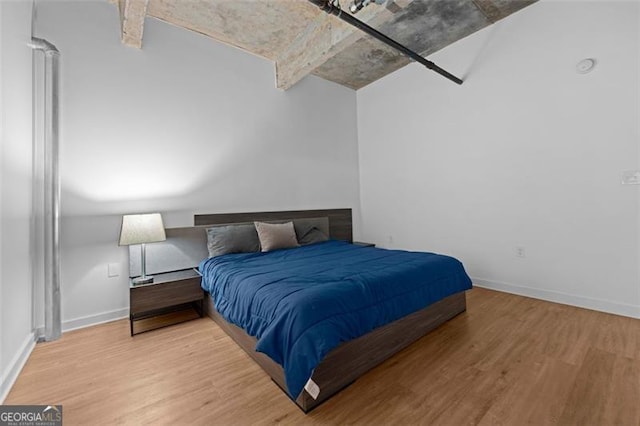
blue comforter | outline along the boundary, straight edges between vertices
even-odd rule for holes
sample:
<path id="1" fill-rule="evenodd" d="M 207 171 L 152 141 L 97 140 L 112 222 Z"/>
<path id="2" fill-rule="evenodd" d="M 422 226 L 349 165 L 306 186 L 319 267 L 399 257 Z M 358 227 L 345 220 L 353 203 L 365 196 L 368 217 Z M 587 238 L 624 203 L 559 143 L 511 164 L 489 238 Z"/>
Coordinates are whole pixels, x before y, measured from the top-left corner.
<path id="1" fill-rule="evenodd" d="M 349 341 L 455 293 L 471 288 L 471 282 L 460 262 L 454 258 L 435 254 L 364 247 L 338 241 L 328 241 L 297 248 L 261 253 L 230 254 L 203 260 L 199 267 L 203 276 L 202 287 L 212 295 L 217 311 L 229 322 L 235 324 L 257 339 L 256 350 L 264 353 L 283 366 L 288 392 L 293 399 L 297 397 L 323 357 L 342 342 Z"/>

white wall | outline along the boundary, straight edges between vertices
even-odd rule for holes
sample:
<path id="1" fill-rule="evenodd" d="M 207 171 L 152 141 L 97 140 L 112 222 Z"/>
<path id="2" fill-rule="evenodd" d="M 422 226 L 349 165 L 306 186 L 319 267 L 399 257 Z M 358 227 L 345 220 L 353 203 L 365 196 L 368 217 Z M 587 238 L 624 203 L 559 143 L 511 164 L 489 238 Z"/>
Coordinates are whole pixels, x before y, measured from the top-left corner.
<path id="1" fill-rule="evenodd" d="M 36 35 L 48 39 L 61 50 L 62 99 L 61 104 L 62 252 L 61 279 L 64 329 L 125 315 L 128 307 L 127 248 L 117 246 L 121 214 L 161 210 L 167 226 L 191 226 L 193 213 L 320 208 L 358 207 L 356 92 L 311 76 L 286 93 L 276 89 L 273 64 L 207 38 L 152 19 L 146 19 L 143 51 L 121 45 L 117 9 L 106 2 L 37 2 Z M 121 263 L 121 276 L 107 278 L 107 263 Z"/>
<path id="2" fill-rule="evenodd" d="M 1 403 L 35 343 L 32 330 L 30 241 L 32 127 L 32 53 L 28 46 L 31 36 L 31 18 L 32 4 L 28 1 L 0 1 L 0 189 L 0 399 Z"/>
<path id="3" fill-rule="evenodd" d="M 537 297 L 640 317 L 638 226 L 638 186 L 621 186 L 622 170 L 639 168 L 639 15 L 637 2 L 592 1 L 542 1 L 431 56 L 442 67 L 465 77 L 465 84 L 459 87 L 414 63 L 357 92 L 362 222 L 362 237 L 383 245 L 447 253 L 461 258 L 476 284 Z M 597 68 L 588 75 L 577 75 L 574 65 L 585 57 L 598 58 Z M 517 246 L 525 247 L 525 259 L 514 256 Z"/>

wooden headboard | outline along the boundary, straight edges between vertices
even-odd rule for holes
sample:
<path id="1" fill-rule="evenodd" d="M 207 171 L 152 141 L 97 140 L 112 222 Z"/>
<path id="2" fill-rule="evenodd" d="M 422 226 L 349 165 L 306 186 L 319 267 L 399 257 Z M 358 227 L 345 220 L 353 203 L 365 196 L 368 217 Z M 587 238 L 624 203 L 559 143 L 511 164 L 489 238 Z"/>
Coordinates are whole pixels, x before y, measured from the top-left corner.
<path id="1" fill-rule="evenodd" d="M 352 242 L 352 209 L 327 209 L 325 210 L 276 211 L 272 212 L 225 213 L 221 214 L 202 214 L 194 215 L 194 225 L 199 226 L 214 225 L 260 221 L 276 221 L 327 217 L 329 220 L 329 236 L 333 239 L 341 240 Z"/>
<path id="2" fill-rule="evenodd" d="M 147 245 L 147 274 L 167 272 L 195 267 L 208 256 L 206 226 L 239 223 L 250 223 L 254 221 L 282 221 L 306 219 L 328 218 L 329 236 L 334 239 L 352 242 L 352 209 L 331 209 L 325 210 L 283 211 L 274 212 L 207 214 L 194 215 L 194 227 L 168 228 L 166 232 L 167 240 L 162 242 Z M 129 267 L 129 277 L 140 276 L 140 245 L 131 245 L 129 249 L 130 258 Z"/>

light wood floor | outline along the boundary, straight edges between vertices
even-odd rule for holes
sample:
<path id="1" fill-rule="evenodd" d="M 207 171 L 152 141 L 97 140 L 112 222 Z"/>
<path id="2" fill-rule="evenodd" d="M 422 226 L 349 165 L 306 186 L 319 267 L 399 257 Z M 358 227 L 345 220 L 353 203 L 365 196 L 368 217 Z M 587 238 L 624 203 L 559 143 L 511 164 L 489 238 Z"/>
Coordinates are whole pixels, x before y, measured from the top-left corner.
<path id="1" fill-rule="evenodd" d="M 640 425 L 640 321 L 476 288 L 468 293 L 468 311 L 425 337 L 369 373 L 335 397 L 305 416 L 224 332 L 207 317 L 129 338 L 128 321 L 119 321 L 65 334 L 59 342 L 38 344 L 5 404 L 63 404 L 65 425 L 106 424 L 199 424 L 232 425 L 255 424 L 436 424 L 445 425 L 482 424 Z"/>

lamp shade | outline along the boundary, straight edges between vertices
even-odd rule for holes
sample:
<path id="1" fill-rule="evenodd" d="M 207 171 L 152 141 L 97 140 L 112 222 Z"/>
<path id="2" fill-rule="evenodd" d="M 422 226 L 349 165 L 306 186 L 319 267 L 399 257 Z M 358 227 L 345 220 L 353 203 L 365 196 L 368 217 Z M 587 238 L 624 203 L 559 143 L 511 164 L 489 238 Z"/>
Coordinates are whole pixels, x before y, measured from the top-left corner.
<path id="1" fill-rule="evenodd" d="M 122 224 L 119 242 L 119 246 L 138 244 L 158 242 L 166 240 L 165 231 L 161 215 L 158 213 L 147 214 L 123 215 Z"/>

